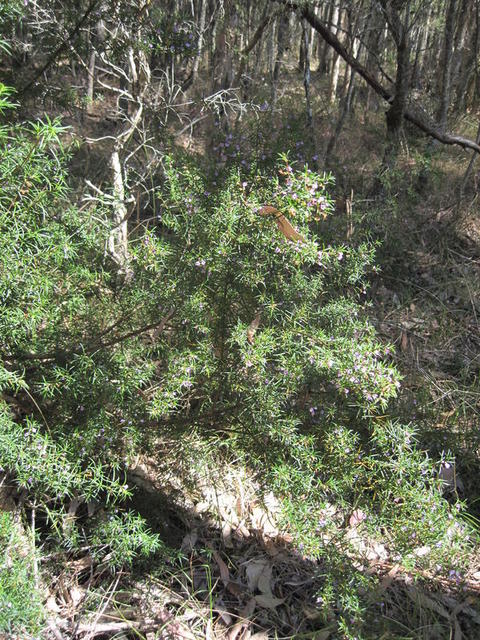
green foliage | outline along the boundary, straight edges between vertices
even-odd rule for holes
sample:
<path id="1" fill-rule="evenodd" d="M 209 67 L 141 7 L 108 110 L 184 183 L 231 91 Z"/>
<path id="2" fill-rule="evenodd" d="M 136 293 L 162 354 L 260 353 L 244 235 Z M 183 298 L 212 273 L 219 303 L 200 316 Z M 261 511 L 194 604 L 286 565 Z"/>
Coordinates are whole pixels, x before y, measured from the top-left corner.
<path id="1" fill-rule="evenodd" d="M 40 595 L 36 587 L 33 569 L 33 554 L 29 540 L 20 533 L 19 525 L 12 514 L 7 512 L 0 512 L 0 632 L 7 634 L 14 633 L 22 633 L 23 638 L 28 634 L 35 634 L 41 629 L 43 615 Z"/>
<path id="2" fill-rule="evenodd" d="M 364 274 L 373 265 L 372 247 L 324 246 L 314 232 L 316 218 L 326 216 L 332 209 L 326 190 L 330 179 L 305 169 L 297 173 L 285 158 L 276 178 L 253 173 L 247 180 L 234 170 L 216 191 L 210 192 L 196 171 L 168 163 L 161 237 L 150 236 L 137 246 L 137 260 L 150 261 L 151 270 L 161 273 L 171 292 L 171 302 L 180 320 L 166 347 L 159 346 L 157 352 L 165 367 L 151 401 L 151 415 L 177 431 L 184 424 L 204 432 L 221 430 L 235 451 L 242 453 L 285 498 L 287 517 L 310 552 L 319 553 L 318 519 L 327 500 L 348 509 L 360 503 L 379 527 L 395 521 L 392 544 L 407 549 L 403 526 L 425 544 L 445 534 L 448 509 L 434 480 L 434 466 L 415 448 L 413 429 L 374 417 L 396 393 L 400 377 L 388 361 L 389 347 L 380 344 L 355 298 L 366 286 Z M 258 215 L 261 203 L 273 204 L 284 210 L 304 236 L 304 243 L 292 243 L 284 239 L 272 218 Z M 434 530 L 429 518 L 421 527 L 415 513 L 434 503 L 442 506 L 441 526 Z"/>
<path id="3" fill-rule="evenodd" d="M 129 459 L 140 451 L 150 451 L 158 439 L 168 434 L 181 443 L 183 435 L 195 431 L 203 442 L 218 444 L 256 471 L 266 490 L 274 490 L 282 500 L 285 523 L 308 556 L 321 557 L 331 572 L 322 599 L 336 602 L 342 626 L 362 616 L 361 579 L 339 571 L 340 559 L 355 553 L 344 534 L 349 515 L 355 512 L 369 538 L 386 537 L 392 554 L 407 564 L 448 565 L 451 547 L 457 562 L 468 549 L 468 531 L 442 496 L 433 463 L 416 447 L 413 427 L 398 424 L 385 415 L 400 385 L 400 376 L 390 360 L 390 347 L 379 342 L 358 297 L 366 290 L 368 271 L 374 268 L 374 249 L 367 242 L 356 247 L 325 242 L 320 232 L 334 209 L 328 191 L 333 180 L 306 167 L 298 169 L 283 155 L 274 174 L 256 168 L 225 171 L 220 184 L 208 182 L 197 168 L 164 158 L 165 179 L 157 194 L 162 208 L 156 228 L 130 236 L 131 280 L 119 282 L 116 264 L 103 252 L 111 229 L 107 206 L 91 208 L 86 214 L 70 204 L 64 164 L 69 152 L 61 144 L 63 129 L 57 121 L 48 121 L 2 128 L 0 139 L 0 333 L 1 362 L 0 463 L 48 517 L 52 535 L 71 549 L 88 543 L 94 556 L 115 567 L 163 548 L 136 513 L 122 511 L 121 502 L 131 494 L 125 479 Z M 261 209 L 267 203 L 285 214 L 303 239 L 293 242 L 283 235 L 279 221 Z M 96 518 L 69 518 L 68 505 L 70 500 L 101 503 Z"/>
<path id="4" fill-rule="evenodd" d="M 122 314 L 135 322 L 135 314 L 128 315 L 128 291 L 122 299 L 115 299 L 114 277 L 102 251 L 109 229 L 105 213 L 100 211 L 85 219 L 69 204 L 64 165 L 66 153 L 59 140 L 63 131 L 58 123 L 47 120 L 25 126 L 4 128 L 0 138 L 0 172 L 2 187 L 0 198 L 0 321 L 1 340 L 0 387 L 6 394 L 0 402 L 0 465 L 14 475 L 18 484 L 28 489 L 47 513 L 57 537 L 71 546 L 75 535 L 71 528 L 66 529 L 68 500 L 74 497 L 81 503 L 97 499 L 108 505 L 120 502 L 131 494 L 124 479 L 125 457 L 134 445 L 133 413 L 138 421 L 138 381 L 148 376 L 149 364 L 134 369 L 135 348 L 115 349 L 116 342 L 122 339 L 112 331 L 112 325 L 122 332 L 127 331 Z M 116 543 L 130 551 L 123 555 L 126 561 L 134 557 L 134 541 L 152 549 L 158 547 L 158 540 L 139 521 L 135 522 L 136 538 L 131 532 L 131 515 L 125 514 L 125 538 L 116 535 L 103 541 L 103 548 L 115 555 Z M 104 347 L 100 336 L 108 336 L 112 343 L 111 348 Z M 88 542 L 91 523 L 81 523 Z M 138 295 L 129 303 L 138 304 Z M 124 413 L 122 402 L 128 407 Z"/>
<path id="5" fill-rule="evenodd" d="M 22 14 L 24 9 L 24 3 L 20 0 L 4 0 L 0 6 L 0 33 L 5 32 L 15 24 L 16 19 L 17 21 Z"/>
<path id="6" fill-rule="evenodd" d="M 158 551 L 162 548 L 160 541 L 145 530 L 145 524 L 142 518 L 133 512 L 120 513 L 112 513 L 106 518 L 101 518 L 95 526 L 92 538 L 92 544 L 95 557 L 102 557 L 112 567 L 120 567 L 130 563 L 138 554 L 147 557 Z M 113 549 L 110 541 L 115 541 Z M 105 555 L 108 550 L 109 554 Z"/>

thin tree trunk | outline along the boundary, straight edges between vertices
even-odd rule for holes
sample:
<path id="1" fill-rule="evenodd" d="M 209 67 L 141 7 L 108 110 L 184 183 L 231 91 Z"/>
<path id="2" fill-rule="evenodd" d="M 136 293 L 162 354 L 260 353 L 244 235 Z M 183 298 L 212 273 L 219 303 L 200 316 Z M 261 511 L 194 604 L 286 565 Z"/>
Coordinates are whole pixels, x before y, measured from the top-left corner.
<path id="1" fill-rule="evenodd" d="M 460 199 L 463 199 L 465 190 L 470 179 L 476 161 L 478 156 L 475 152 L 474 152 L 468 166 L 461 183 L 460 192 Z M 479 122 L 476 139 L 477 144 L 480 144 L 480 124 Z"/>
<path id="2" fill-rule="evenodd" d="M 427 49 L 428 40 L 430 33 L 432 13 L 432 4 L 428 4 L 426 23 L 420 30 L 418 40 L 415 57 L 415 60 L 412 72 L 412 86 L 416 87 L 420 85 L 426 69 Z"/>
<path id="3" fill-rule="evenodd" d="M 201 0 L 201 7 L 198 28 L 199 33 L 198 37 L 197 46 L 197 50 L 194 61 L 192 71 L 191 80 L 191 84 L 193 85 L 198 74 L 199 67 L 202 56 L 204 39 L 205 26 L 206 18 L 207 0 Z"/>
<path id="4" fill-rule="evenodd" d="M 276 34 L 278 26 L 278 20 L 273 20 L 269 36 L 268 49 L 268 73 L 270 78 L 273 78 L 273 73 L 275 62 L 276 40 Z"/>
<path id="5" fill-rule="evenodd" d="M 114 199 L 113 210 L 113 227 L 108 242 L 109 252 L 119 266 L 121 270 L 125 270 L 128 260 L 128 240 L 127 242 L 128 231 L 127 227 L 128 221 L 128 213 L 125 201 L 125 194 L 121 163 L 118 149 L 115 148 L 110 159 L 113 181 L 113 195 Z"/>
<path id="6" fill-rule="evenodd" d="M 250 52 L 261 42 L 262 35 L 269 24 L 274 18 L 276 14 L 271 15 L 267 15 L 268 4 L 263 14 L 262 19 L 253 36 L 248 42 L 244 49 L 240 53 L 240 64 L 235 78 L 234 85 L 237 86 L 242 80 L 242 75 L 244 74 Z"/>
<path id="7" fill-rule="evenodd" d="M 90 56 L 88 70 L 87 93 L 86 97 L 87 99 L 87 112 L 88 114 L 92 113 L 93 109 L 94 90 L 95 80 L 95 74 L 96 54 L 95 50 L 92 50 Z"/>
<path id="8" fill-rule="evenodd" d="M 333 56 L 330 78 L 329 95 L 328 100 L 330 104 L 333 104 L 335 100 L 338 81 L 340 66 L 340 56 L 335 52 Z M 342 16 L 342 12 L 341 3 L 335 4 L 332 16 L 332 25 L 331 29 L 334 35 L 338 37 L 339 28 L 341 24 Z"/>
<path id="9" fill-rule="evenodd" d="M 453 45 L 457 0 L 449 0 L 447 7 L 445 26 L 444 46 L 443 50 L 442 61 L 441 92 L 440 101 L 437 117 L 440 131 L 445 132 L 447 125 L 448 111 L 450 103 L 451 87 L 451 74 L 453 58 Z"/>
<path id="10" fill-rule="evenodd" d="M 310 95 L 310 83 L 311 75 L 310 62 L 309 29 L 307 29 L 307 24 L 305 19 L 303 18 L 301 22 L 302 26 L 302 38 L 304 42 L 305 59 L 304 60 L 304 80 L 303 80 L 305 92 L 306 105 L 307 125 L 311 129 L 312 137 L 312 142 L 315 143 L 314 137 L 313 118 L 313 114 Z"/>
<path id="11" fill-rule="evenodd" d="M 341 111 L 333 134 L 330 138 L 324 155 L 324 166 L 328 169 L 331 161 L 331 157 L 337 143 L 347 117 L 350 112 L 355 83 L 355 70 L 350 68 L 351 69 L 347 91 L 342 101 L 343 102 Z M 360 57 L 361 47 L 360 40 L 354 38 L 352 53 L 354 57 Z"/>
<path id="12" fill-rule="evenodd" d="M 459 78 L 461 68 L 464 55 L 469 27 L 472 23 L 473 15 L 472 16 L 473 4 L 468 0 L 463 0 L 462 6 L 460 8 L 458 13 L 459 23 L 456 30 L 453 54 L 454 59 L 453 59 L 451 76 L 452 80 L 452 93 Z"/>
<path id="13" fill-rule="evenodd" d="M 328 68 L 328 61 L 329 49 L 328 42 L 322 38 L 318 48 L 319 52 L 318 65 L 317 71 L 323 74 L 327 72 Z M 323 22 L 328 25 L 331 23 L 333 11 L 333 4 L 329 6 L 328 3 L 325 7 L 325 11 L 322 17 Z"/>
<path id="14" fill-rule="evenodd" d="M 277 40 L 277 51 L 272 75 L 271 98 L 271 110 L 275 108 L 277 97 L 278 80 L 283 56 L 285 49 L 289 26 L 289 14 L 285 12 L 280 15 L 278 23 Z"/>

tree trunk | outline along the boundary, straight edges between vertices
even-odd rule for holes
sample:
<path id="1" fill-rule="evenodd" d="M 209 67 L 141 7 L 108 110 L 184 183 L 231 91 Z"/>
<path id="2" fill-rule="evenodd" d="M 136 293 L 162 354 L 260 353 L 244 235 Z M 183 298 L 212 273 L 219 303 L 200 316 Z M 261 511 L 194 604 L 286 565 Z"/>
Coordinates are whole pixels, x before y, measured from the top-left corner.
<path id="1" fill-rule="evenodd" d="M 304 42 L 304 49 L 305 53 L 303 73 L 304 73 L 304 78 L 303 82 L 304 84 L 306 104 L 307 122 L 308 127 L 311 129 L 313 145 L 315 143 L 313 125 L 313 114 L 310 95 L 310 80 L 311 76 L 310 61 L 310 54 L 309 31 L 305 18 L 303 18 L 301 22 L 302 28 L 302 38 Z"/>
<path id="2" fill-rule="evenodd" d="M 319 43 L 318 49 L 319 53 L 317 71 L 322 74 L 327 73 L 328 67 L 328 61 L 329 47 L 327 41 L 322 38 Z M 330 24 L 331 22 L 333 11 L 333 4 L 329 6 L 328 3 L 325 7 L 324 14 L 322 17 L 322 21 L 326 24 Z"/>
<path id="3" fill-rule="evenodd" d="M 330 76 L 329 97 L 328 99 L 330 104 L 333 104 L 335 100 L 338 81 L 340 66 L 340 56 L 334 51 Z M 334 35 L 338 37 L 339 28 L 341 24 L 342 16 L 342 12 L 341 3 L 334 5 L 332 17 L 332 25 L 331 29 Z"/>
<path id="4" fill-rule="evenodd" d="M 409 61 L 410 51 L 409 36 L 410 0 L 405 3 L 403 19 L 395 6 L 387 0 L 382 0 L 381 5 L 388 23 L 391 33 L 396 45 L 396 66 L 395 93 L 391 105 L 386 114 L 387 138 L 386 159 L 390 161 L 398 145 L 403 126 L 403 122 L 407 101 L 409 85 Z"/>
<path id="5" fill-rule="evenodd" d="M 432 12 L 432 4 L 429 4 L 427 11 L 426 23 L 419 31 L 418 39 L 415 56 L 415 60 L 412 72 L 412 86 L 417 87 L 421 85 L 424 73 L 425 73 L 427 56 L 427 47 L 431 24 Z"/>
<path id="6" fill-rule="evenodd" d="M 289 13 L 284 12 L 279 16 L 277 36 L 277 52 L 272 76 L 271 99 L 271 108 L 274 109 L 277 99 L 277 89 L 279 74 L 283 56 L 286 46 L 289 28 Z"/>
<path id="7" fill-rule="evenodd" d="M 86 98 L 87 100 L 87 113 L 91 114 L 93 110 L 94 91 L 95 77 L 96 51 L 92 50 L 90 54 L 88 69 L 87 92 Z"/>
<path id="8" fill-rule="evenodd" d="M 194 61 L 192 70 L 191 79 L 191 84 L 193 85 L 197 76 L 200 63 L 202 57 L 204 38 L 205 26 L 206 18 L 207 0 L 201 0 L 201 6 L 198 27 L 199 34 L 197 44 L 197 50 Z"/>
<path id="9" fill-rule="evenodd" d="M 324 156 L 324 165 L 327 171 L 331 161 L 331 157 L 336 145 L 346 119 L 350 111 L 355 84 L 355 70 L 350 67 L 350 72 L 348 86 L 346 93 L 342 100 L 342 106 L 333 135 L 330 137 Z M 356 58 L 360 56 L 361 50 L 361 45 L 360 40 L 354 37 L 352 51 L 353 56 Z M 370 16 L 368 25 L 370 22 L 371 14 Z"/>
<path id="10" fill-rule="evenodd" d="M 445 26 L 444 45 L 442 59 L 441 91 L 440 102 L 437 117 L 439 128 L 443 133 L 446 130 L 451 91 L 451 74 L 453 58 L 453 43 L 455 27 L 455 21 L 457 4 L 457 0 L 449 0 L 447 7 Z"/>

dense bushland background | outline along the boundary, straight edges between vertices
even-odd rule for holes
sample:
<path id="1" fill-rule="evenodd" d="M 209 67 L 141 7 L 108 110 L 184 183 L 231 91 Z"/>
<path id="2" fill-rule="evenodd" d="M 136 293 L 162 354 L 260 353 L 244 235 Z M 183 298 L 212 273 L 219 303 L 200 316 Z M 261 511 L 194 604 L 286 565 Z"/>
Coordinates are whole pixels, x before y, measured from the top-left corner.
<path id="1" fill-rule="evenodd" d="M 0 632 L 12 638 L 174 637 L 475 638 L 480 620 L 475 598 L 478 590 L 478 254 L 475 119 L 478 106 L 478 7 L 468 2 L 267 2 L 55 3 L 6 1 L 1 7 L 0 250 Z M 439 82 L 431 80 L 437 59 L 443 59 Z"/>

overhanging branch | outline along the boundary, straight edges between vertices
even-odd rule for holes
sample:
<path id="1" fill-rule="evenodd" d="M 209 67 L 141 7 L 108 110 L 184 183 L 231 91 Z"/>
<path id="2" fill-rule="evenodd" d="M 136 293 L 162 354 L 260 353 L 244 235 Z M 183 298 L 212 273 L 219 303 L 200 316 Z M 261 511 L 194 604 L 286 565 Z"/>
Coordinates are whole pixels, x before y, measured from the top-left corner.
<path id="1" fill-rule="evenodd" d="M 280 2 L 294 11 L 298 11 L 323 38 L 345 61 L 356 72 L 372 87 L 375 92 L 388 102 L 391 103 L 394 97 L 385 87 L 378 82 L 372 74 L 359 63 L 347 50 L 338 39 L 308 6 L 301 6 L 293 2 L 286 0 L 272 0 L 276 2 Z M 454 135 L 441 131 L 437 125 L 428 121 L 426 117 L 414 112 L 411 108 L 407 108 L 404 113 L 404 118 L 409 121 L 430 136 L 444 144 L 449 145 L 457 145 L 467 149 L 471 149 L 480 154 L 480 145 L 469 139 L 459 136 Z"/>

